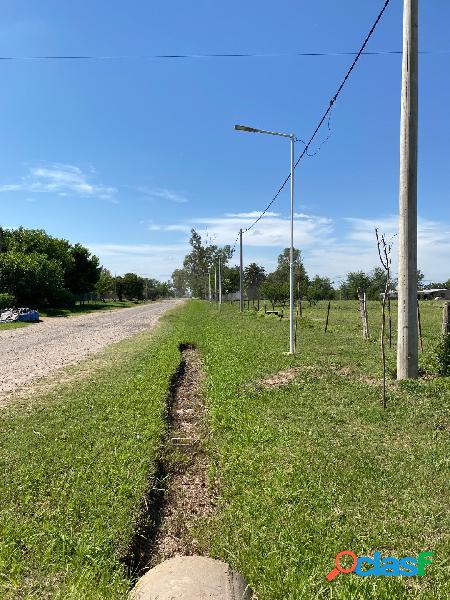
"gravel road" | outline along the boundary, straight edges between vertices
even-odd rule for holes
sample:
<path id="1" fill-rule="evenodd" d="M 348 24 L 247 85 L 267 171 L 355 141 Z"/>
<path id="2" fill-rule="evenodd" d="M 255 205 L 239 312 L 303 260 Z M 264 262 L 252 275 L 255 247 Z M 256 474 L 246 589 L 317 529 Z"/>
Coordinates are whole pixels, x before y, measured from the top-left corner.
<path id="1" fill-rule="evenodd" d="M 161 315 L 181 302 L 180 300 L 168 300 L 134 307 L 101 312 L 96 312 L 77 316 L 44 318 L 41 323 L 22 328 L 0 331 L 0 396 L 11 393 L 21 387 L 45 376 L 64 366 L 78 362 L 87 356 L 96 352 L 108 345 L 154 327 Z"/>

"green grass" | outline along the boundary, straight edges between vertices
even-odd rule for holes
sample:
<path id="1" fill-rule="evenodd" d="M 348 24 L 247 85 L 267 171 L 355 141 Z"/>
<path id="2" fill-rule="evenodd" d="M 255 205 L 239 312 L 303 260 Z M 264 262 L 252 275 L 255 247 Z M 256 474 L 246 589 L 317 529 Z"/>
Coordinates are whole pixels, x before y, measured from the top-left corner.
<path id="1" fill-rule="evenodd" d="M 49 308 L 40 310 L 40 317 L 57 317 L 64 316 L 64 317 L 93 312 L 105 310 L 109 310 L 132 307 L 142 303 L 131 301 L 108 301 L 104 302 L 77 304 L 70 308 Z"/>
<path id="2" fill-rule="evenodd" d="M 365 343 L 361 338 L 357 303 L 334 303 L 328 334 L 323 333 L 326 302 L 306 309 L 298 330 L 298 354 L 295 358 L 282 354 L 288 347 L 288 322 L 247 312 L 240 316 L 235 307 L 224 306 L 220 315 L 215 306 L 189 304 L 190 340 L 198 345 L 207 369 L 206 385 L 215 450 L 214 471 L 221 483 L 220 509 L 215 520 L 200 527 L 199 534 L 215 555 L 233 564 L 250 581 L 262 600 L 410 598 L 439 599 L 450 597 L 449 482 L 450 417 L 450 379 L 419 380 L 390 387 L 388 411 L 380 409 L 380 371 L 379 346 L 376 331 L 379 327 L 379 304 L 371 303 L 369 319 L 374 339 Z M 352 575 L 341 575 L 330 585 L 325 578 L 338 552 L 345 549 L 371 555 L 376 550 L 391 556 L 415 555 L 424 550 L 434 551 L 434 563 L 423 578 L 362 578 Z M 440 308 L 435 303 L 422 303 L 422 318 L 425 348 L 431 346 L 440 329 Z M 295 382 L 269 391 L 257 383 L 266 376 L 293 366 L 301 368 Z M 390 365 L 394 366 L 394 349 L 388 352 Z"/>
<path id="3" fill-rule="evenodd" d="M 222 558 L 241 571 L 263 600 L 337 599 L 342 600 L 441 599 L 450 597 L 449 482 L 450 378 L 429 378 L 389 385 L 388 411 L 380 408 L 379 304 L 369 304 L 370 342 L 361 339 L 357 302 L 333 303 L 328 334 L 324 333 L 326 302 L 306 309 L 298 331 L 298 354 L 294 357 L 282 354 L 288 349 L 288 321 L 249 312 L 240 315 L 235 307 L 214 305 L 192 300 L 183 309 L 167 315 L 157 333 L 140 335 L 110 348 L 90 375 L 3 411 L 0 423 L 0 462 L 2 473 L 0 492 L 0 596 L 9 599 L 66 598 L 70 600 L 125 598 L 128 581 L 120 561 L 131 539 L 134 521 L 157 455 L 163 427 L 162 416 L 168 382 L 179 362 L 179 342 L 196 344 L 203 359 L 206 373 L 204 388 L 211 426 L 211 476 L 219 480 L 219 503 L 215 518 L 197 523 L 195 534 L 210 554 Z M 330 585 L 325 578 L 338 552 L 345 549 L 371 555 L 376 550 L 398 557 L 433 550 L 433 564 L 422 578 L 364 578 L 342 574 Z M 421 303 L 425 358 L 440 332 L 440 306 L 432 303 Z M 265 389 L 260 383 L 262 378 L 293 366 L 299 368 L 296 379 L 284 387 Z M 389 372 L 395 371 L 394 348 L 388 351 Z"/>
<path id="4" fill-rule="evenodd" d="M 167 317 L 165 327 L 152 334 L 142 334 L 112 347 L 94 360 L 96 367 L 79 381 L 58 386 L 52 391 L 29 400 L 12 404 L 0 411 L 0 470 L 2 482 L 0 489 L 0 597 L 7 599 L 111 599 L 124 597 L 129 583 L 120 559 L 126 552 L 159 448 L 168 383 L 180 360 L 177 338 L 172 332 L 173 317 Z"/>
<path id="5" fill-rule="evenodd" d="M 5 323 L 0 323 L 0 330 L 6 330 L 20 328 L 25 327 L 29 325 L 31 325 L 31 323 L 23 322 L 15 321 L 17 322 Z"/>

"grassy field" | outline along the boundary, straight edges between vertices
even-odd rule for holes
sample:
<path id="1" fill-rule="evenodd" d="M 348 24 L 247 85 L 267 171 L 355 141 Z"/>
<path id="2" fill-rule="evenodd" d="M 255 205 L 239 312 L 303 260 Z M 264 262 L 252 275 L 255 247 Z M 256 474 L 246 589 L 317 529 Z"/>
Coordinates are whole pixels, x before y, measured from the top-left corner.
<path id="1" fill-rule="evenodd" d="M 81 381 L 61 385 L 46 394 L 16 402 L 0 410 L 0 470 L 2 483 L 0 489 L 0 597 L 11 600 L 48 598 L 81 600 L 98 598 L 111 599 L 124 597 L 129 584 L 121 559 L 126 553 L 160 445 L 168 382 L 179 365 L 180 356 L 175 336 L 171 334 L 170 318 L 166 318 L 166 327 L 153 334 L 143 334 L 111 347 L 93 360 L 92 373 L 81 377 Z M 71 374 L 87 364 L 67 370 Z"/>
<path id="2" fill-rule="evenodd" d="M 29 325 L 31 325 L 31 323 L 23 322 L 13 322 L 9 323 L 0 323 L 0 330 L 6 330 L 20 328 L 25 327 Z"/>
<path id="3" fill-rule="evenodd" d="M 449 485 L 450 379 L 436 378 L 390 385 L 388 411 L 380 409 L 380 358 L 376 331 L 379 327 L 379 304 L 369 305 L 369 317 L 374 341 L 363 342 L 356 302 L 335 303 L 331 314 L 328 334 L 324 333 L 326 303 L 306 309 L 298 330 L 298 355 L 294 358 L 282 354 L 288 347 L 288 322 L 247 312 L 240 316 L 234 307 L 224 306 L 220 315 L 215 307 L 189 305 L 191 336 L 204 358 L 207 371 L 206 385 L 215 449 L 215 472 L 221 483 L 220 509 L 215 521 L 199 528 L 212 552 L 230 562 L 248 578 L 262 600 L 407 598 L 438 599 L 450 597 Z M 434 562 L 423 578 L 362 578 L 352 575 L 339 575 L 331 585 L 325 579 L 338 552 L 346 549 L 371 556 L 376 549 L 389 556 L 417 555 L 422 549 L 434 551 Z M 435 335 L 440 331 L 440 308 L 435 303 L 421 305 L 425 352 L 431 351 Z M 259 383 L 267 376 L 294 367 L 299 368 L 295 381 L 277 388 L 267 389 Z M 394 365 L 394 349 L 388 355 L 392 372 Z"/>
<path id="4" fill-rule="evenodd" d="M 122 308 L 126 308 L 136 306 L 143 303 L 131 301 L 108 301 L 104 302 L 96 302 L 81 304 L 77 304 L 70 308 L 49 308 L 40 310 L 40 316 L 45 317 L 49 317 L 70 316 L 105 310 L 110 310 Z"/>
<path id="5" fill-rule="evenodd" d="M 294 357 L 282 354 L 288 349 L 288 321 L 249 312 L 240 315 L 236 308 L 192 301 L 182 309 L 166 316 L 158 333 L 141 335 L 115 346 L 102 355 L 103 364 L 80 382 L 64 385 L 47 394 L 2 410 L 0 425 L 0 461 L 3 481 L 0 490 L 0 596 L 10 599 L 53 598 L 84 599 L 125 598 L 128 582 L 121 560 L 132 537 L 133 525 L 157 455 L 163 427 L 162 415 L 168 383 L 180 360 L 179 343 L 195 344 L 203 358 L 206 374 L 204 389 L 211 427 L 211 476 L 219 481 L 219 506 L 214 519 L 197 523 L 195 533 L 209 554 L 224 559 L 242 572 L 263 600 L 337 599 L 341 600 L 442 599 L 450 596 L 449 484 L 450 378 L 429 377 L 397 384 L 391 379 L 387 411 L 380 408 L 379 307 L 375 302 L 368 307 L 372 341 L 361 340 L 357 302 L 334 303 L 327 335 L 324 330 L 326 303 L 306 308 L 298 329 L 298 354 Z M 348 549 L 358 554 L 413 555 L 431 549 L 434 561 L 422 578 L 366 578 L 340 574 L 331 585 L 325 579 L 339 551 Z M 423 366 L 433 365 L 433 346 L 440 329 L 440 306 L 430 302 L 421 305 L 424 340 Z M 285 385 L 265 387 L 261 380 L 276 374 Z M 395 372 L 394 348 L 387 353 L 390 373 Z"/>

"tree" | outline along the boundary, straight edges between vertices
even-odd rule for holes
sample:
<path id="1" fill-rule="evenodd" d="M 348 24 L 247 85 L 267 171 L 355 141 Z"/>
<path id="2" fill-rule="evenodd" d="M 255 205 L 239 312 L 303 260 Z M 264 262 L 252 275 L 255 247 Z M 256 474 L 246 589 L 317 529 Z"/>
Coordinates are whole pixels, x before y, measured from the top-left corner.
<path id="1" fill-rule="evenodd" d="M 263 297 L 268 299 L 271 302 L 273 310 L 275 309 L 275 305 L 280 304 L 283 306 L 285 305 L 289 297 L 289 283 L 286 283 L 275 281 L 266 280 L 261 286 L 261 290 Z"/>
<path id="2" fill-rule="evenodd" d="M 442 289 L 449 288 L 450 286 L 450 280 L 447 282 L 431 282 L 423 286 L 423 290 L 430 289 Z"/>
<path id="3" fill-rule="evenodd" d="M 94 291 L 95 287 L 100 275 L 99 261 L 96 256 L 91 255 L 88 249 L 79 244 L 72 245 L 65 239 L 54 238 L 41 229 L 26 229 L 21 227 L 17 229 L 1 230 L 0 235 L 0 253 L 4 260 L 4 273 L 3 281 L 8 280 L 8 285 L 12 288 L 6 292 L 15 294 L 14 290 L 18 290 L 17 300 L 18 304 L 26 302 L 34 306 L 39 306 L 43 304 L 50 304 L 54 306 L 68 306 L 74 303 L 74 294 L 81 294 Z M 50 270 L 46 275 L 45 269 Z M 61 274 L 64 279 L 60 281 Z"/>
<path id="4" fill-rule="evenodd" d="M 115 285 L 114 279 L 109 270 L 103 267 L 101 267 L 100 275 L 95 287 L 96 292 L 103 302 L 105 302 L 106 298 L 111 296 L 113 294 Z"/>
<path id="5" fill-rule="evenodd" d="M 88 249 L 78 243 L 70 247 L 69 251 L 73 259 L 73 261 L 66 271 L 65 276 L 65 282 L 66 286 L 73 294 L 80 295 L 93 292 L 100 275 L 101 270 L 99 264 L 99 260 L 96 256 L 92 255 Z"/>
<path id="6" fill-rule="evenodd" d="M 424 289 L 424 276 L 423 272 L 419 269 L 417 271 L 417 289 L 420 290 Z"/>
<path id="7" fill-rule="evenodd" d="M 320 300 L 332 300 L 335 296 L 335 291 L 329 278 L 323 277 L 316 275 L 310 282 L 308 286 L 307 293 L 308 299 L 314 302 Z"/>
<path id="8" fill-rule="evenodd" d="M 174 296 L 174 292 L 171 284 L 170 281 L 166 281 L 168 282 L 158 282 L 157 291 L 157 297 L 160 298 L 165 298 L 172 297 Z"/>
<path id="9" fill-rule="evenodd" d="M 188 275 L 186 269 L 175 269 L 172 274 L 172 283 L 175 295 L 178 297 L 183 297 L 186 295 L 188 286 Z"/>
<path id="10" fill-rule="evenodd" d="M 363 290 L 367 292 L 371 284 L 371 278 L 362 271 L 348 273 L 345 281 L 341 284 L 340 288 L 342 295 L 343 299 L 358 299 L 357 289 Z"/>
<path id="11" fill-rule="evenodd" d="M 239 291 L 240 285 L 240 272 L 239 267 L 229 267 L 225 266 L 223 269 L 222 278 L 222 292 L 225 294 L 235 293 L 235 292 Z"/>
<path id="12" fill-rule="evenodd" d="M 215 245 L 203 244 L 201 236 L 192 228 L 189 242 L 192 248 L 191 252 L 186 255 L 183 264 L 183 269 L 186 273 L 187 285 L 191 291 L 192 295 L 200 298 L 204 298 L 208 297 L 209 287 L 208 273 L 214 269 L 220 257 L 222 269 L 224 268 L 232 255 L 231 249 L 229 245 L 220 248 Z"/>
<path id="13" fill-rule="evenodd" d="M 299 283 L 300 283 L 300 292 L 303 297 L 307 296 L 307 294 L 309 279 L 301 259 L 301 254 L 299 249 L 293 248 L 294 287 L 296 291 Z M 289 283 L 290 271 L 290 248 L 285 248 L 282 253 L 278 257 L 277 269 L 267 277 L 269 280 L 280 282 L 285 282 Z"/>
<path id="14" fill-rule="evenodd" d="M 143 300 L 144 296 L 144 279 L 136 274 L 134 273 L 127 273 L 122 277 L 120 279 L 121 293 L 126 299 L 131 300 Z"/>
<path id="15" fill-rule="evenodd" d="M 64 290 L 64 279 L 63 270 L 59 262 L 53 259 L 49 260 L 45 255 L 34 252 L 27 254 L 15 251 L 9 251 L 0 253 L 0 292 L 12 294 L 19 306 L 26 306 L 37 307 L 47 304 L 53 304 L 54 299 Z"/>
<path id="16" fill-rule="evenodd" d="M 248 298 L 252 300 L 256 299 L 260 297 L 261 285 L 265 281 L 266 277 L 265 271 L 264 267 L 260 266 L 253 262 L 248 265 L 244 270 L 244 285 Z"/>
<path id="17" fill-rule="evenodd" d="M 2 230 L 2 252 L 21 252 L 25 254 L 35 253 L 44 255 L 50 260 L 55 260 L 59 262 L 64 271 L 68 270 L 73 264 L 73 257 L 70 252 L 71 246 L 68 241 L 64 239 L 54 238 L 41 229 L 26 229 L 20 226 L 18 229 Z"/>

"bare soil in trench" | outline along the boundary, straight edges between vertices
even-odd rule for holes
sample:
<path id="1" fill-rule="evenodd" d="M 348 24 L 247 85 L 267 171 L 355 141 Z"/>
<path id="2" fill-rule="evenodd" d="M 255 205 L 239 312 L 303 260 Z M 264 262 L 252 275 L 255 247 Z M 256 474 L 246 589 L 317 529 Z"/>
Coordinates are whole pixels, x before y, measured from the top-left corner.
<path id="1" fill-rule="evenodd" d="M 195 526 L 199 520 L 210 517 L 215 509 L 216 492 L 214 483 L 208 480 L 208 460 L 206 450 L 208 435 L 206 412 L 200 389 L 203 376 L 202 364 L 198 352 L 190 346 L 180 347 L 182 354 L 182 360 L 178 371 L 173 378 L 167 406 L 167 425 L 166 442 L 157 466 L 157 471 L 152 481 L 148 496 L 145 500 L 141 522 L 137 528 L 132 546 L 125 562 L 134 576 L 139 576 L 160 562 L 178 555 L 191 555 L 204 553 L 195 535 Z"/>

